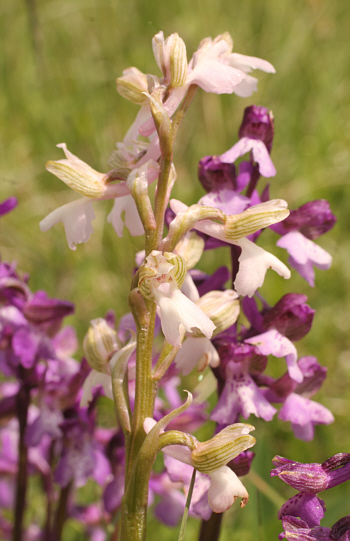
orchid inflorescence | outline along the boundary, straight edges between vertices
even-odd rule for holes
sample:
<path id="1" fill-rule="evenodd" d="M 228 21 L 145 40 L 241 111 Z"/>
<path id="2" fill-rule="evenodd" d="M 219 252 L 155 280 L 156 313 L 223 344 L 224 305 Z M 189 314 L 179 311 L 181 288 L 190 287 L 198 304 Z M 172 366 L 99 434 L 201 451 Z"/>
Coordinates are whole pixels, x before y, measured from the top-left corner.
<path id="1" fill-rule="evenodd" d="M 73 312 L 73 304 L 49 298 L 43 290 L 33 294 L 12 265 L 1 264 L 1 371 L 13 381 L 0 384 L 0 417 L 11 419 L 0 430 L 1 483 L 5 507 L 16 509 L 15 527 L 0 516 L 3 539 L 61 539 L 65 521 L 71 517 L 81 522 L 88 538 L 104 541 L 120 520 L 122 541 L 145 539 L 147 507 L 157 495 L 162 500 L 153 507 L 156 517 L 169 525 L 175 525 L 182 516 L 193 470 L 198 473 L 190 492 L 189 513 L 206 521 L 213 513 L 223 513 L 239 498 L 243 507 L 249 500 L 248 492 L 238 477 L 248 474 L 253 457 L 254 426 L 240 422 L 254 415 L 270 422 L 278 411 L 278 419 L 290 422 L 296 438 L 310 441 L 318 424 L 331 424 L 334 415 L 326 408 L 311 399 L 323 383 L 327 370 L 312 356 L 299 357 L 294 343 L 310 332 L 314 314 L 304 294 L 287 293 L 272 307 L 259 292 L 269 268 L 287 280 L 292 275 L 287 265 L 256 243 L 268 229 L 280 236 L 276 245 L 287 250 L 290 265 L 313 287 L 316 267 L 327 270 L 332 257 L 313 241 L 333 227 L 335 219 L 326 200 L 311 201 L 290 212 L 284 199 L 269 199 L 269 184 L 260 189 L 260 182 L 277 174 L 270 156 L 274 133 L 273 114 L 264 107 L 250 106 L 245 111 L 237 143 L 219 156 L 206 156 L 199 161 L 198 176 L 206 194 L 190 206 L 170 197 L 177 175 L 173 160 L 173 147 L 181 123 L 199 88 L 212 93 L 248 97 L 256 90 L 257 80 L 249 74 L 256 68 L 274 74 L 274 67 L 264 60 L 232 52 L 233 43 L 229 33 L 203 40 L 188 63 L 185 42 L 176 33 L 165 39 L 161 31 L 153 37 L 153 52 L 162 76 L 144 74 L 133 66 L 117 79 L 118 93 L 140 107 L 134 123 L 110 156 L 108 173 L 97 172 L 59 143 L 66 158 L 47 162 L 47 169 L 82 197 L 51 212 L 40 224 L 42 232 L 62 221 L 70 249 L 88 240 L 93 232 L 94 204 L 103 200 L 114 200 L 107 219 L 120 237 L 126 227 L 133 236 L 145 235 L 144 250 L 135 255 L 136 266 L 128 298 L 130 310 L 117 324 L 111 311 L 103 318 L 97 314 L 84 339 L 84 359 L 80 364 L 71 357 L 77 346 L 74 329 L 60 326 L 64 317 Z M 46 493 L 48 514 L 45 524 L 23 527 L 23 490 L 29 473 L 40 475 Z M 230 253 L 231 267 L 221 266 L 210 276 L 196 268 L 204 251 L 225 247 Z M 75 493 L 91 477 L 101 486 L 102 502 L 83 506 L 75 503 Z M 98 427 L 96 412 L 101 395 L 114 402 L 117 420 L 116 429 Z M 219 400 L 209 416 L 216 424 L 214 436 L 202 443 L 191 434 L 208 419 L 206 399 L 217 390 Z M 194 370 L 204 373 L 202 382 L 182 405 L 178 389 L 181 378 Z M 265 373 L 269 357 L 285 359 L 286 371 L 279 379 Z M 164 470 L 157 474 L 151 469 L 159 451 L 164 451 Z M 2 215 L 16 205 L 11 200 L 0 207 Z M 289 472 L 291 462 L 281 458 L 276 471 L 287 463 Z M 153 202 L 148 187 L 157 183 Z M 16 477 L 17 494 L 10 490 Z"/>

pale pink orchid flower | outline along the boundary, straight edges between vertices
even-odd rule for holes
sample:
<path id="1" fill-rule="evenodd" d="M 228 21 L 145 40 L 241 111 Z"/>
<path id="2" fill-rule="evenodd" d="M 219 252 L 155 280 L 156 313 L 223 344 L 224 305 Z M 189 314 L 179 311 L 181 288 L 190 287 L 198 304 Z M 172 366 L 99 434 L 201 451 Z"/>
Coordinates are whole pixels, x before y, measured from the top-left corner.
<path id="1" fill-rule="evenodd" d="M 143 296 L 156 302 L 161 322 L 161 327 L 167 342 L 177 348 L 181 348 L 184 335 L 186 331 L 190 333 L 195 329 L 200 330 L 207 338 L 211 337 L 215 326 L 213 323 L 199 307 L 181 292 L 179 288 L 182 286 L 186 273 L 184 259 L 171 253 L 153 250 L 146 260 L 143 267 L 141 267 L 139 276 L 139 288 Z"/>
<path id="2" fill-rule="evenodd" d="M 200 46 L 193 56 L 189 64 L 189 70 L 186 85 L 196 84 L 206 91 L 219 94 L 226 93 L 230 94 L 235 93 L 241 97 L 247 97 L 257 90 L 257 80 L 248 74 L 254 69 L 258 69 L 270 73 L 275 73 L 274 67 L 268 62 L 258 58 L 232 53 L 232 44 L 219 36 L 213 40 L 207 38 L 201 42 Z"/>
<path id="3" fill-rule="evenodd" d="M 234 286 L 238 294 L 244 296 L 248 295 L 249 297 L 253 296 L 256 290 L 263 284 L 267 270 L 271 268 L 281 276 L 286 279 L 290 278 L 290 271 L 279 259 L 246 238 L 235 240 L 229 239 L 225 234 L 224 225 L 207 219 L 198 221 L 195 225 L 194 229 L 225 242 L 239 246 L 242 250 L 239 260 L 239 270 L 235 279 Z M 172 199 L 170 202 L 170 207 L 176 215 L 180 212 L 186 211 L 189 207 L 178 200 Z"/>
<path id="4" fill-rule="evenodd" d="M 175 60 L 170 57 L 174 54 L 174 33 L 165 40 L 162 30 L 154 36 L 152 43 L 155 59 L 164 77 L 160 82 L 166 85 L 170 84 L 170 63 L 177 63 L 178 72 L 183 73 L 187 68 L 187 77 L 183 77 L 182 84 L 177 83 L 175 87 L 170 87 L 169 95 L 163 105 L 167 113 L 171 117 L 182 101 L 190 85 L 197 85 L 206 92 L 218 94 L 229 94 L 234 93 L 241 97 L 250 97 L 257 89 L 257 79 L 248 74 L 253 70 L 258 69 L 268 73 L 275 73 L 274 67 L 268 62 L 258 58 L 232 53 L 233 42 L 229 36 L 217 36 L 214 40 L 207 38 L 203 39 L 187 66 L 186 49 L 183 41 L 179 38 L 183 45 Z M 140 127 L 139 134 L 148 137 L 155 129 L 153 119 L 149 117 Z"/>
<path id="5" fill-rule="evenodd" d="M 237 498 L 241 498 L 241 508 L 248 502 L 249 496 L 247 490 L 237 476 L 228 466 L 224 465 L 213 471 L 206 473 L 210 479 L 210 484 L 208 492 L 208 503 L 212 510 L 217 513 L 221 513 L 229 509 Z M 164 453 L 189 466 L 194 467 L 191 457 L 191 451 L 187 447 L 180 445 L 171 445 L 161 449 Z M 151 418 L 146 418 L 144 422 L 144 429 L 147 435 L 156 424 L 155 420 Z M 236 429 L 236 436 L 247 434 L 254 428 L 249 425 L 242 425 L 242 427 Z"/>
<path id="6" fill-rule="evenodd" d="M 122 236 L 124 224 L 129 228 L 132 235 L 143 235 L 143 227 L 126 181 L 121 181 L 115 184 L 108 184 L 108 175 L 97 172 L 70 152 L 64 143 L 57 146 L 63 149 L 67 159 L 49 162 L 47 169 L 79 193 L 84 193 L 85 187 L 83 179 L 87 179 L 87 195 L 80 199 L 62 206 L 54 210 L 39 223 L 41 231 L 45 232 L 61 221 L 64 227 L 69 249 L 76 250 L 76 245 L 87 242 L 93 232 L 92 222 L 95 218 L 92 202 L 97 201 L 114 199 L 115 203 L 108 217 L 118 235 Z M 140 174 L 145 176 L 150 184 L 158 177 L 159 165 L 151 159 L 139 167 Z M 135 175 L 137 163 L 133 163 L 134 169 L 129 173 Z M 125 212 L 123 224 L 122 216 Z M 125 155 L 127 149 L 123 149 Z M 95 196 L 90 194 L 97 192 Z"/>

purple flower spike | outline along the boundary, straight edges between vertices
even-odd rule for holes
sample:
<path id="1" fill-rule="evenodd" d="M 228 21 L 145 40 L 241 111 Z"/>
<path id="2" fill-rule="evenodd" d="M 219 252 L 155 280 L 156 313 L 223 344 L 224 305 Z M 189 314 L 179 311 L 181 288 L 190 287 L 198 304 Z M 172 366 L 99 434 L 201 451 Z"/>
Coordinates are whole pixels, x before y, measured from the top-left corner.
<path id="1" fill-rule="evenodd" d="M 264 107 L 254 105 L 247 107 L 244 111 L 244 115 L 242 123 L 239 130 L 239 138 L 247 137 L 251 139 L 257 139 L 263 141 L 270 154 L 271 150 L 274 133 L 273 113 Z"/>
<path id="2" fill-rule="evenodd" d="M 234 163 L 223 163 L 218 156 L 205 156 L 199 161 L 198 168 L 198 176 L 201 183 L 205 190 L 208 192 L 220 190 L 224 188 L 232 189 L 236 189 L 236 173 Z"/>
<path id="3" fill-rule="evenodd" d="M 10 212 L 18 205 L 18 201 L 16 197 L 10 197 L 2 202 L 1 204 L 0 202 L 0 216 L 4 215 Z"/>
<path id="4" fill-rule="evenodd" d="M 275 306 L 264 315 L 264 325 L 267 330 L 272 328 L 276 329 L 290 340 L 295 341 L 299 340 L 307 334 L 311 328 L 315 312 L 310 306 L 306 304 L 307 298 L 305 295 L 290 293 L 282 297 Z"/>

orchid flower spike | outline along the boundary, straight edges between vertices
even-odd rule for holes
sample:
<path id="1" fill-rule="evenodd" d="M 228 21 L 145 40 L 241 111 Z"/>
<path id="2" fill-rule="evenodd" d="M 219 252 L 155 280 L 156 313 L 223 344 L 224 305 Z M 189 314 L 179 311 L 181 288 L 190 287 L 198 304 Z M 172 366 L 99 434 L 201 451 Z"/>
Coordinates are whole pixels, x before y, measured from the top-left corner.
<path id="1" fill-rule="evenodd" d="M 190 332 L 197 328 L 205 337 L 210 338 L 215 328 L 214 324 L 199 307 L 184 295 L 180 290 L 185 278 L 186 272 L 186 267 L 184 259 L 180 256 L 167 252 L 162 253 L 154 249 L 146 259 L 145 264 L 140 268 L 138 286 L 142 295 L 146 298 L 152 300 L 157 303 L 160 312 L 161 326 L 167 342 L 180 349 L 185 331 Z"/>

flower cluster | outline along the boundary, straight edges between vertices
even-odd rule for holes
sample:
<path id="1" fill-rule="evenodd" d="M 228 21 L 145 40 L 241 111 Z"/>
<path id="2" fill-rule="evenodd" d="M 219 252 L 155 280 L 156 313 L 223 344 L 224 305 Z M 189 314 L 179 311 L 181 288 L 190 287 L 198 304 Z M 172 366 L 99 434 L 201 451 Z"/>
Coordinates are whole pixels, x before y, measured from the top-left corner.
<path id="1" fill-rule="evenodd" d="M 269 73 L 274 73 L 274 67 L 267 61 L 232 52 L 233 44 L 232 39 L 228 33 L 217 36 L 214 40 L 207 38 L 203 40 L 189 62 L 187 61 L 186 46 L 178 34 L 173 34 L 165 40 L 162 31 L 154 36 L 152 43 L 155 59 L 162 73 L 162 77 L 143 73 L 135 67 L 125 70 L 122 77 L 117 78 L 117 89 L 122 96 L 141 107 L 134 122 L 122 142 L 118 142 L 109 159 L 110 170 L 105 174 L 96 171 L 69 151 L 64 143 L 57 145 L 64 151 L 66 159 L 48 162 L 46 168 L 83 197 L 53 211 L 40 224 L 41 230 L 46 231 L 59 222 L 63 223 L 69 247 L 75 251 L 77 244 L 88 241 L 93 231 L 92 222 L 95 217 L 93 206 L 94 201 L 110 199 L 114 201 L 113 208 L 107 219 L 113 226 L 117 234 L 122 236 L 124 223 L 132 235 L 143 235 L 144 229 L 132 195 L 133 187 L 136 178 L 146 184 L 154 182 L 159 174 L 159 160 L 162 151 L 151 108 L 153 96 L 160 95 L 164 97 L 162 108 L 168 118 L 174 114 L 191 86 L 216 94 L 231 93 L 246 97 L 251 95 L 256 90 L 257 80 L 249 74 L 253 69 L 259 69 Z"/>
<path id="2" fill-rule="evenodd" d="M 317 494 L 350 480 L 350 455 L 346 453 L 338 453 L 321 464 L 316 463 L 306 464 L 297 462 L 278 456 L 273 459 L 274 468 L 271 472 L 271 476 L 276 476 L 300 492 L 291 498 L 281 507 L 277 517 L 282 521 L 284 532 L 278 538 L 299 541 L 305 540 L 334 541 L 347 541 L 350 537 L 350 515 L 341 518 L 331 528 L 319 526 L 326 510 L 325 502 L 317 496 Z"/>
<path id="3" fill-rule="evenodd" d="M 269 199 L 269 184 L 260 188 L 261 180 L 277 175 L 271 156 L 274 132 L 273 115 L 266 107 L 246 107 L 237 142 L 220 156 L 206 156 L 199 162 L 198 175 L 206 194 L 192 206 L 170 197 L 177 175 L 173 160 L 174 143 L 181 123 L 199 87 L 206 92 L 250 97 L 258 82 L 249 74 L 256 68 L 272 74 L 275 69 L 267 61 L 231 52 L 234 44 L 228 33 L 202 40 L 189 62 L 183 40 L 175 33 L 166 39 L 161 31 L 152 38 L 153 53 L 161 75 L 144 74 L 136 67 L 127 68 L 117 80 L 118 93 L 140 107 L 134 123 L 110 156 L 108 173 L 99 173 L 70 152 L 64 143 L 59 144 L 66 158 L 48 162 L 46 168 L 82 197 L 51 212 L 39 225 L 44 232 L 62 220 L 70 249 L 90 239 L 95 201 L 112 200 L 114 205 L 107 218 L 120 237 L 126 227 L 132 235 L 144 235 L 144 250 L 136 255 L 136 266 L 128 295 L 130 311 L 115 324 L 113 313 L 92 320 L 83 344 L 85 358 L 79 363 L 70 357 L 77 346 L 73 328 L 61 328 L 62 319 L 73 312 L 73 304 L 49 298 L 43 290 L 33 294 L 11 265 L 0 266 L 1 371 L 16 381 L 1 386 L 0 412 L 11 420 L 1 433 L 3 455 L 10 457 L 5 468 L 6 506 L 11 502 L 9 478 L 16 474 L 17 491 L 15 496 L 16 528 L 22 529 L 24 509 L 20 494 L 26 484 L 28 464 L 39 472 L 48 496 L 47 539 L 54 530 L 60 541 L 64 522 L 70 516 L 84 523 L 87 535 L 102 541 L 107 537 L 104 524 L 121 514 L 121 538 L 126 541 L 145 540 L 147 506 L 159 495 L 162 501 L 154 507 L 157 517 L 174 526 L 182 514 L 187 492 L 193 501 L 185 503 L 192 515 L 208 520 L 212 512 L 223 513 L 240 497 L 242 508 L 248 501 L 248 492 L 238 477 L 249 473 L 255 440 L 250 434 L 254 427 L 239 421 L 254 415 L 270 422 L 280 405 L 278 418 L 290 422 L 297 438 L 312 440 L 316 424 L 330 424 L 334 417 L 327 408 L 311 400 L 322 384 L 328 371 L 312 356 L 299 357 L 294 343 L 310 332 L 314 315 L 305 295 L 289 292 L 272 307 L 259 292 L 269 268 L 286 280 L 292 275 L 287 265 L 259 245 L 266 231 L 280 235 L 276 245 L 289 253 L 289 263 L 312 287 L 315 281 L 314 267 L 328 269 L 332 257 L 313 241 L 332 228 L 336 220 L 325 200 L 310 202 L 290 211 L 284 199 Z M 196 268 L 204 251 L 227 246 L 231 261 L 230 268 L 220 267 L 209 277 Z M 205 400 L 215 388 L 219 398 L 209 417 L 217 423 L 213 438 L 201 443 L 191 434 L 207 417 Z M 74 503 L 74 493 L 91 478 L 99 485 L 103 503 L 80 507 Z M 348 458 L 344 455 L 317 468 L 327 489 L 347 471 Z M 205 371 L 193 404 L 191 392 L 183 405 L 177 388 L 183 376 L 194 370 Z M 115 430 L 97 426 L 99 396 L 105 396 L 118 420 Z M 311 528 L 311 539 L 319 523 L 310 521 L 303 510 L 298 524 L 288 505 L 285 531 Z M 302 466 L 278 457 L 276 474 L 290 480 Z M 279 379 L 265 373 L 269 356 L 285 359 L 286 371 Z M 165 470 L 157 475 L 152 470 L 158 451 L 164 451 Z M 10 429 L 17 440 L 12 453 L 6 449 Z M 328 535 L 343 540 L 343 523 Z M 308 510 L 315 496 L 314 486 L 306 490 Z M 0 213 L 6 213 L 15 203 L 9 200 L 0 207 Z M 153 202 L 149 184 L 157 183 Z"/>

